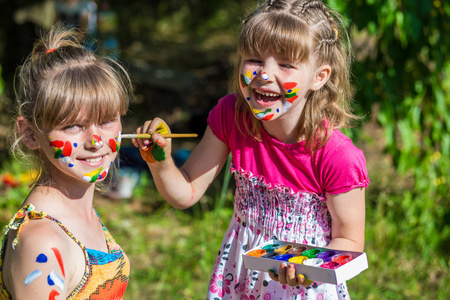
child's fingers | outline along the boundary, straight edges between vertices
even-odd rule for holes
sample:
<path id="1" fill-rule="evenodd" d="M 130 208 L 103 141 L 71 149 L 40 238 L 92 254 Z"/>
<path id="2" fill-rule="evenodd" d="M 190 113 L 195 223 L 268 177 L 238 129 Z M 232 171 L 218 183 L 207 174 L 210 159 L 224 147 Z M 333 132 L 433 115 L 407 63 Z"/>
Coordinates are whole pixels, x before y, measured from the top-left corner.
<path id="1" fill-rule="evenodd" d="M 313 282 L 314 281 L 308 280 L 307 280 L 303 274 L 299 274 L 297 277 L 298 281 L 298 285 L 299 284 L 306 288 L 310 286 Z"/>
<path id="2" fill-rule="evenodd" d="M 279 282 L 282 284 L 288 284 L 286 275 L 287 271 L 287 267 L 286 263 L 281 263 L 280 266 L 278 274 Z"/>
<path id="3" fill-rule="evenodd" d="M 295 266 L 293 264 L 289 264 L 286 269 L 286 280 L 288 285 L 293 286 L 297 286 L 299 285 L 299 281 L 297 279 Z"/>
<path id="4" fill-rule="evenodd" d="M 269 275 L 270 278 L 275 281 L 278 281 L 278 273 L 277 275 L 273 269 L 269 269 L 268 271 Z"/>

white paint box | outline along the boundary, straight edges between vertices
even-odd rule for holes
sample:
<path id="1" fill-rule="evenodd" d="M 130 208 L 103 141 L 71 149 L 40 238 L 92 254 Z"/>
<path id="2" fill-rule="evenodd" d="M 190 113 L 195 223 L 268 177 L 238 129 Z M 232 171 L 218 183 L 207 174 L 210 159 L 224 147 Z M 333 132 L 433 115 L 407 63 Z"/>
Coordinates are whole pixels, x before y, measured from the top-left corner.
<path id="1" fill-rule="evenodd" d="M 340 264 L 334 269 L 329 269 L 318 266 L 313 266 L 285 261 L 285 263 L 294 265 L 296 269 L 296 274 L 302 274 L 309 280 L 334 284 L 338 284 L 346 281 L 356 276 L 363 271 L 368 268 L 368 263 L 366 254 L 363 252 L 358 252 L 339 250 L 330 249 L 301 244 L 275 240 L 271 240 L 258 246 L 258 247 L 251 249 L 243 254 L 244 266 L 248 269 L 263 271 L 268 272 L 269 269 L 275 270 L 276 274 L 278 272 L 280 265 L 283 261 L 277 260 L 273 258 L 267 258 L 248 255 L 251 251 L 268 248 L 270 252 L 271 247 L 277 249 L 290 245 L 294 248 L 299 247 L 305 247 L 307 251 L 311 249 L 316 249 L 320 251 L 324 251 L 331 250 L 336 251 L 336 259 L 340 259 L 344 258 L 349 254 L 351 255 L 352 259 L 344 264 Z"/>

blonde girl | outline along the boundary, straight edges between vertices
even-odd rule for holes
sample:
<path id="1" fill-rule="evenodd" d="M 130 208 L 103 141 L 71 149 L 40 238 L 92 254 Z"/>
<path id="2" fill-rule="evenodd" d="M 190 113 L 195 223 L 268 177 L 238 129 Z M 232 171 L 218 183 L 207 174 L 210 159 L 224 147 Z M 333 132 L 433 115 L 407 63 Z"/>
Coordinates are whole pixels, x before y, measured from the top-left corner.
<path id="1" fill-rule="evenodd" d="M 30 158 L 41 172 L 31 191 L 18 211 L 7 225 L 0 256 L 1 299 L 123 299 L 127 285 L 130 269 L 126 255 L 107 230 L 93 206 L 94 191 L 98 183 L 104 181 L 113 166 L 120 145 L 121 117 L 126 113 L 131 93 L 131 87 L 128 75 L 118 63 L 98 56 L 81 45 L 76 31 L 56 25 L 35 43 L 32 53 L 21 67 L 16 76 L 18 112 L 15 124 L 16 138 L 12 149 L 19 159 Z"/>
<path id="2" fill-rule="evenodd" d="M 266 2 L 243 21 L 238 41 L 238 53 L 239 63 L 234 76 L 235 93 L 223 97 L 209 114 L 207 128 L 203 138 L 181 169 L 176 168 L 170 155 L 171 142 L 154 133 L 151 140 L 134 141 L 147 161 L 160 194 L 174 207 L 182 209 L 192 206 L 198 201 L 224 165 L 230 151 L 232 155 L 231 170 L 236 180 L 234 212 L 222 242 L 208 288 L 207 299 L 349 299 L 346 282 L 334 285 L 308 281 L 302 274 L 296 274 L 292 265 L 281 264 L 280 269 L 266 272 L 244 269 L 242 253 L 272 239 L 301 243 L 319 247 L 358 251 L 364 248 L 365 190 L 369 183 L 364 156 L 339 129 L 347 125 L 356 118 L 349 110 L 350 89 L 349 78 L 350 54 L 346 31 L 339 15 L 317 0 L 277 0 Z M 144 123 L 136 132 L 154 132 L 163 121 L 157 118 Z M 158 161 L 152 160 L 150 148 L 160 147 L 166 152 L 166 159 Z"/>

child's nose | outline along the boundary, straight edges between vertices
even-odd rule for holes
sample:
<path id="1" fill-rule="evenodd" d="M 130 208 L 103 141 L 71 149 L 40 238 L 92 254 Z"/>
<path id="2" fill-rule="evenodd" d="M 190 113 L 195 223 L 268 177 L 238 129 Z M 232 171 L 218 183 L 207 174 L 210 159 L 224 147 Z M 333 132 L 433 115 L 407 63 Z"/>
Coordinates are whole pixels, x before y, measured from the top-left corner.
<path id="1" fill-rule="evenodd" d="M 92 137 L 92 141 L 91 139 L 92 146 L 97 147 L 101 147 L 103 144 L 101 137 L 99 135 L 93 134 Z"/>
<path id="2" fill-rule="evenodd" d="M 257 79 L 263 82 L 271 81 L 272 79 L 270 75 L 270 74 L 266 68 L 263 68 L 258 75 Z"/>
<path id="3" fill-rule="evenodd" d="M 102 147 L 103 146 L 103 142 L 101 136 L 94 126 L 90 126 L 92 127 L 87 128 L 86 135 L 86 147 L 92 149 L 98 149 Z"/>

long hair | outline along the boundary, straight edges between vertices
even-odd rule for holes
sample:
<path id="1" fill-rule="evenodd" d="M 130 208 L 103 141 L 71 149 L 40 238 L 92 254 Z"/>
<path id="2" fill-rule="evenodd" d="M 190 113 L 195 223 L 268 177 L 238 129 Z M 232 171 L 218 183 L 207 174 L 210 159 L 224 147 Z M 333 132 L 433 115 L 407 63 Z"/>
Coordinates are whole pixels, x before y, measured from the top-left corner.
<path id="1" fill-rule="evenodd" d="M 301 63 L 307 61 L 310 55 L 314 55 L 317 67 L 328 63 L 332 69 L 330 77 L 326 84 L 319 90 L 309 92 L 303 112 L 298 121 L 296 131 L 297 139 L 305 139 L 307 148 L 314 152 L 324 146 L 334 129 L 342 127 L 349 127 L 352 121 L 359 118 L 350 111 L 351 96 L 350 73 L 350 66 L 352 58 L 351 47 L 345 25 L 342 16 L 328 8 L 324 3 L 318 0 L 273 0 L 267 2 L 253 12 L 243 21 L 238 39 L 237 63 L 240 64 L 244 55 L 260 55 L 265 51 Z M 239 94 L 236 106 L 236 118 L 239 128 L 244 127 L 246 132 L 260 140 L 261 122 L 254 118 L 239 88 L 240 65 L 236 65 L 232 81 L 232 89 Z M 251 122 L 239 123 L 239 114 L 243 114 L 244 120 L 250 118 Z"/>

